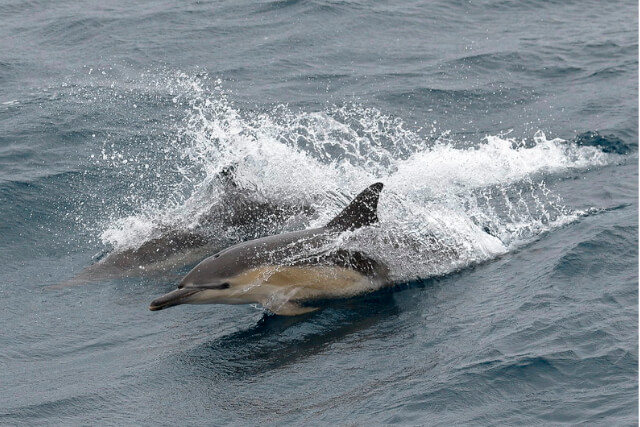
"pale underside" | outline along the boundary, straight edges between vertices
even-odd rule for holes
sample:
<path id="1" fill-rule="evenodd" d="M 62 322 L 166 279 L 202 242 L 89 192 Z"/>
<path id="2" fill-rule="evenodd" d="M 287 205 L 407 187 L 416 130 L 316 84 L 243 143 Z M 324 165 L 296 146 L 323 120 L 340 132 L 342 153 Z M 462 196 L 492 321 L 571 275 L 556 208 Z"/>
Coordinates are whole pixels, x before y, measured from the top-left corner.
<path id="1" fill-rule="evenodd" d="M 384 286 L 384 282 L 366 276 L 352 269 L 335 266 L 272 266 L 268 265 L 251 269 L 229 279 L 230 288 L 222 291 L 218 290 L 204 290 L 192 296 L 188 302 L 194 304 L 212 303 L 233 304 L 259 303 L 269 310 L 276 314 L 285 315 L 295 315 L 317 310 L 313 307 L 302 307 L 298 303 L 324 299 L 344 298 L 372 291 Z"/>

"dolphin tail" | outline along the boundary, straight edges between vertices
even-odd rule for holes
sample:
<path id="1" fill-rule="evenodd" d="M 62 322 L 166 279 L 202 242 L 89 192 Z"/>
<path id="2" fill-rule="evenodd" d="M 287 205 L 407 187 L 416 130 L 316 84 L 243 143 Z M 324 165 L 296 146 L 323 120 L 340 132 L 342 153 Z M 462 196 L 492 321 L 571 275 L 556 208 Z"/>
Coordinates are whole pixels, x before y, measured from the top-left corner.
<path id="1" fill-rule="evenodd" d="M 327 224 L 327 228 L 341 231 L 354 230 L 361 227 L 370 225 L 378 222 L 377 211 L 378 202 L 380 193 L 383 187 L 383 183 L 375 183 L 364 190 L 339 214 Z"/>

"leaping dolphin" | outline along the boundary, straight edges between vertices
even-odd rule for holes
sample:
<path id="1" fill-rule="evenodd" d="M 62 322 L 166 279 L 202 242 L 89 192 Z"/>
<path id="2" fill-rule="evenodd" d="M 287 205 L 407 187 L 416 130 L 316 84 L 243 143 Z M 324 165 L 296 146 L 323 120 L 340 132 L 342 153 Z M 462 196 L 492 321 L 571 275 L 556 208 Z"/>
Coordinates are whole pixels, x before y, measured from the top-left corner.
<path id="1" fill-rule="evenodd" d="M 277 315 L 295 315 L 309 312 L 319 309 L 308 305 L 308 301 L 348 297 L 377 289 L 389 283 L 387 267 L 360 252 L 337 249 L 330 244 L 343 232 L 378 223 L 377 209 L 379 196 L 383 187 L 383 183 L 375 183 L 362 192 L 338 215 L 324 227 L 265 237 L 237 244 L 208 257 L 193 268 L 181 281 L 177 289 L 153 300 L 149 308 L 153 311 L 181 304 L 239 304 L 258 303 Z"/>

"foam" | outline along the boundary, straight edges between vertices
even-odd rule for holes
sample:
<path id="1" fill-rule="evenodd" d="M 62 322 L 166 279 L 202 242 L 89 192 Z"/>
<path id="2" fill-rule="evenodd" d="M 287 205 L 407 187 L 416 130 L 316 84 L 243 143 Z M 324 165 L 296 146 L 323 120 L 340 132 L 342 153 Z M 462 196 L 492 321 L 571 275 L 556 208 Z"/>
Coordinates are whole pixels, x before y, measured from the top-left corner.
<path id="1" fill-rule="evenodd" d="M 328 107 L 322 111 L 295 111 L 283 105 L 258 113 L 236 109 L 218 80 L 209 88 L 207 76 L 197 77 L 179 73 L 161 81 L 176 102 L 185 105 L 184 118 L 176 124 L 177 138 L 158 141 L 152 149 L 164 151 L 168 160 L 176 159 L 180 185 L 167 186 L 172 191 L 161 195 L 172 202 L 151 204 L 141 203 L 133 215 L 113 219 L 101 234 L 102 240 L 118 249 L 138 246 L 159 232 L 160 227 L 193 227 L 212 205 L 219 202 L 221 190 L 216 178 L 224 166 L 235 165 L 237 182 L 271 202 L 310 203 L 319 214 L 310 220 L 309 226 L 322 226 L 347 203 L 351 197 L 371 183 L 380 180 L 386 184 L 380 203 L 381 227 L 345 235 L 339 244 L 366 252 L 390 265 L 395 281 L 444 274 L 497 256 L 577 218 L 579 214 L 564 206 L 547 186 L 546 176 L 606 165 L 613 158 L 594 147 L 582 147 L 558 138 L 548 138 L 539 130 L 526 142 L 504 135 L 490 135 L 473 143 L 458 141 L 448 132 L 439 133 L 433 125 L 416 129 L 408 128 L 401 119 L 389 117 L 378 110 L 355 104 Z M 119 161 L 118 153 L 109 153 L 108 147 L 101 155 L 107 161 Z"/>

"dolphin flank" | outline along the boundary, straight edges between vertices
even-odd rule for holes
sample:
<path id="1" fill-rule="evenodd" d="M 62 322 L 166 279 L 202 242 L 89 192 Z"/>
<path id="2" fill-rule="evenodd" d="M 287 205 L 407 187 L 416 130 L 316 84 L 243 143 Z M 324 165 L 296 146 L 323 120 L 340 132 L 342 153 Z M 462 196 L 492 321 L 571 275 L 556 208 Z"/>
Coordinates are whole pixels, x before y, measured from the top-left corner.
<path id="1" fill-rule="evenodd" d="M 181 304 L 239 304 L 258 303 L 274 313 L 281 315 L 296 315 L 313 311 L 319 308 L 306 305 L 309 301 L 352 296 L 377 289 L 388 284 L 388 270 L 386 266 L 361 252 L 332 248 L 329 244 L 343 232 L 378 223 L 377 209 L 379 196 L 383 187 L 383 183 L 375 183 L 364 190 L 338 215 L 323 227 L 265 237 L 237 244 L 208 257 L 193 268 L 181 281 L 177 289 L 153 300 L 149 308 L 153 311 Z"/>

